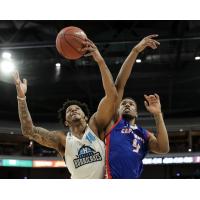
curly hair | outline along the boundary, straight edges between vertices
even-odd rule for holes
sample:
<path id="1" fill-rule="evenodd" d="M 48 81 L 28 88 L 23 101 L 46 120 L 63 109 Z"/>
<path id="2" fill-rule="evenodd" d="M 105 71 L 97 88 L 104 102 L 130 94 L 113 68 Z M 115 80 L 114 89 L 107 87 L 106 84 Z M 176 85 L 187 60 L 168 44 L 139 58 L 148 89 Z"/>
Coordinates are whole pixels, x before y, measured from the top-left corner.
<path id="1" fill-rule="evenodd" d="M 66 117 L 65 119 L 66 114 L 66 110 L 69 106 L 74 105 L 76 105 L 80 107 L 84 113 L 87 118 L 89 119 L 90 115 L 90 112 L 88 107 L 86 103 L 83 103 L 79 101 L 75 100 L 67 100 L 67 101 L 63 103 L 63 105 L 58 111 L 58 118 L 61 123 L 65 126 L 67 125 L 65 125 Z"/>

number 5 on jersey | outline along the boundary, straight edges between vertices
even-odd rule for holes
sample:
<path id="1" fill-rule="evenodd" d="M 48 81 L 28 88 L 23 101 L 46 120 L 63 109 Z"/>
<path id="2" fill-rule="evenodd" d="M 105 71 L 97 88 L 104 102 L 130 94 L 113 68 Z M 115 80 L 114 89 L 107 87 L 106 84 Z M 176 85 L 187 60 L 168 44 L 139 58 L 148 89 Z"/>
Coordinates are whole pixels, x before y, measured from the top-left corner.
<path id="1" fill-rule="evenodd" d="M 138 153 L 140 148 L 140 144 L 138 144 L 137 139 L 133 139 L 133 144 L 132 142 L 133 148 L 133 152 L 134 152 Z"/>

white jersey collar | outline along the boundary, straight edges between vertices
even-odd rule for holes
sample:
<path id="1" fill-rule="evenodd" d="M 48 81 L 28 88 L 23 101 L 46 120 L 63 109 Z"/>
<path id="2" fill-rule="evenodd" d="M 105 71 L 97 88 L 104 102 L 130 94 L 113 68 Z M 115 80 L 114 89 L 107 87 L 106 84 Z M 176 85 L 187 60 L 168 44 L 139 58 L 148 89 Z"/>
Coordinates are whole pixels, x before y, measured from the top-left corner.
<path id="1" fill-rule="evenodd" d="M 132 128 L 132 130 L 136 130 L 138 128 L 136 124 L 133 126 L 134 125 L 130 125 L 130 128 Z"/>

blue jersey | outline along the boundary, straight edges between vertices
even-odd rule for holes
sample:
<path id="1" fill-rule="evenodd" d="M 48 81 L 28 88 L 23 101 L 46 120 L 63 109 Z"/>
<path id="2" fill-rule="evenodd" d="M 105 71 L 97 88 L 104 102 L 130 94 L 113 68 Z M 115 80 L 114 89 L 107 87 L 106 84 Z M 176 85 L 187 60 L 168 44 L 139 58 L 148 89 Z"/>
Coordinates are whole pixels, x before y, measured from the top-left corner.
<path id="1" fill-rule="evenodd" d="M 120 118 L 112 128 L 106 135 L 106 174 L 108 178 L 113 178 L 118 179 L 125 178 L 123 179 L 139 178 L 143 169 L 143 165 L 142 161 L 147 153 L 148 149 L 148 142 L 149 132 L 141 127 L 136 126 L 131 126 L 128 121 L 124 120 L 125 119 Z"/>

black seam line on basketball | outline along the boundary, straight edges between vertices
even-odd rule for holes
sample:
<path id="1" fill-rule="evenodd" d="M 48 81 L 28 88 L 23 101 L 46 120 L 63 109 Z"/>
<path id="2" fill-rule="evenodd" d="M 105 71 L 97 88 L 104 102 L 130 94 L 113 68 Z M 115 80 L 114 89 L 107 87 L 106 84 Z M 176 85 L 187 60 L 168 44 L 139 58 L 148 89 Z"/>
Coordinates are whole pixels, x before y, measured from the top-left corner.
<path id="1" fill-rule="evenodd" d="M 63 35 L 73 36 L 74 37 L 80 39 L 84 41 L 84 39 L 76 35 L 72 34 L 64 33 Z"/>
<path id="2" fill-rule="evenodd" d="M 68 26 L 67 31 L 75 29 L 74 28 L 74 26 L 70 27 L 69 28 Z M 82 30 L 78 28 L 77 30 Z M 65 29 L 65 31 L 66 31 L 66 30 Z"/>
<path id="3" fill-rule="evenodd" d="M 85 41 L 83 38 L 73 34 L 64 33 L 60 35 L 62 36 L 62 37 L 66 35 L 67 36 L 72 36 L 81 40 Z M 87 39 L 87 36 L 86 37 Z"/>
<path id="4" fill-rule="evenodd" d="M 80 53 L 82 52 L 77 51 L 76 47 L 75 49 L 74 46 L 72 46 L 65 38 L 64 36 L 64 41 L 70 46 L 71 46 L 72 50 L 73 49 L 79 54 L 83 56 L 85 54 Z"/>
<path id="5" fill-rule="evenodd" d="M 64 58 L 63 52 L 62 54 L 63 50 L 61 43 L 61 40 L 59 38 L 60 49 L 61 47 L 61 53 Z"/>

